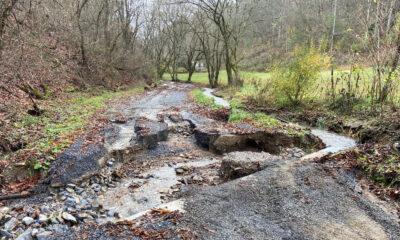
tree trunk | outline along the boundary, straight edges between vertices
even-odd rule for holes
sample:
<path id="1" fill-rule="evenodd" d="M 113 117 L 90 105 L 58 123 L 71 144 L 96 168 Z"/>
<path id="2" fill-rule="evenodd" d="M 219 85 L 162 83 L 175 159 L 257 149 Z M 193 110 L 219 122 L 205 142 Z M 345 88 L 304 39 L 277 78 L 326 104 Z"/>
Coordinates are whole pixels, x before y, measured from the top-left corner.
<path id="1" fill-rule="evenodd" d="M 85 49 L 85 45 L 83 29 L 82 28 L 80 18 L 81 20 L 81 14 L 83 9 L 88 2 L 88 0 L 84 0 L 80 6 L 78 1 L 77 18 L 77 23 L 80 35 L 80 44 L 81 58 L 82 63 L 81 61 L 82 66 L 87 66 L 87 63 Z"/>
<path id="2" fill-rule="evenodd" d="M 225 65 L 226 67 L 227 76 L 228 80 L 228 86 L 234 86 L 234 82 L 235 82 L 233 78 L 233 75 L 232 66 L 230 62 L 226 61 Z M 228 58 L 229 60 L 229 57 Z"/>
<path id="3" fill-rule="evenodd" d="M 196 62 L 195 64 L 189 67 L 188 76 L 187 82 L 191 82 L 192 78 L 193 75 L 196 69 Z"/>
<path id="4" fill-rule="evenodd" d="M 380 98 L 380 102 L 382 103 L 387 100 L 387 98 L 391 89 L 393 80 L 393 75 L 397 68 L 399 62 L 400 56 L 400 34 L 398 35 L 397 44 L 397 49 L 396 54 L 391 67 L 388 78 L 382 90 Z"/>
<path id="5" fill-rule="evenodd" d="M 391 3 L 388 15 L 388 18 L 386 30 L 386 35 L 390 34 L 389 33 L 392 19 L 393 10 L 396 2 L 396 0 L 392 0 Z"/>
<path id="6" fill-rule="evenodd" d="M 109 0 L 104 0 L 105 8 L 104 24 L 103 29 L 105 48 L 107 54 L 107 58 L 109 61 L 110 57 L 110 48 L 111 40 L 109 30 L 109 23 L 110 11 Z"/>
<path id="7" fill-rule="evenodd" d="M 225 52 L 225 62 L 227 75 L 228 81 L 228 86 L 233 86 L 234 84 L 233 74 L 232 71 L 232 67 L 230 53 L 228 40 L 224 40 Z"/>
<path id="8" fill-rule="evenodd" d="M 15 6 L 18 1 L 19 0 L 13 0 L 9 1 L 5 0 L 6 1 L 2 0 L 2 6 L 3 6 L 0 10 L 0 59 L 2 55 L 2 51 L 4 47 L 3 38 L 3 34 L 4 34 L 8 18 Z"/>
<path id="9" fill-rule="evenodd" d="M 336 24 L 337 7 L 337 0 L 334 0 L 333 18 L 333 22 L 332 31 L 331 41 L 330 52 L 334 51 L 333 50 L 334 43 L 334 39 Z"/>
<path id="10" fill-rule="evenodd" d="M 188 75 L 187 83 L 188 81 L 189 83 L 193 80 L 191 80 L 194 72 L 192 71 L 190 71 Z"/>
<path id="11" fill-rule="evenodd" d="M 371 0 L 368 0 L 368 7 L 367 12 L 366 27 L 365 38 L 368 39 L 369 26 L 370 12 L 371 6 L 372 4 Z"/>
<path id="12" fill-rule="evenodd" d="M 235 81 L 235 87 L 243 87 L 243 81 L 240 77 L 240 74 L 237 68 L 237 66 L 234 67 Z"/>
<path id="13" fill-rule="evenodd" d="M 332 65 L 331 72 L 331 88 L 332 100 L 332 104 L 336 103 L 335 102 L 335 89 L 334 74 L 334 68 Z"/>

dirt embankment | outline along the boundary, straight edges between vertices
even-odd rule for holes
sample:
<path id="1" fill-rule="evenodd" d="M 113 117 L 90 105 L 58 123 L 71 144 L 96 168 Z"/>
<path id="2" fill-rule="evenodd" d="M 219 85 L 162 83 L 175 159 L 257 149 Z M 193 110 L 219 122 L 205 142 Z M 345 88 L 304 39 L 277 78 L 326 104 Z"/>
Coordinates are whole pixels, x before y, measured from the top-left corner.
<path id="1" fill-rule="evenodd" d="M 57 108 L 66 108 L 63 104 L 77 97 L 78 93 L 82 91 L 82 101 L 91 96 L 101 95 L 105 92 L 121 91 L 142 85 L 141 82 L 153 80 L 151 74 L 142 73 L 142 66 L 134 70 L 128 70 L 118 69 L 103 61 L 93 58 L 88 58 L 86 67 L 82 65 L 80 58 L 80 50 L 71 39 L 67 39 L 62 34 L 46 29 L 36 29 L 36 26 L 31 26 L 30 15 L 24 18 L 18 10 L 8 24 L 8 28 L 13 29 L 15 36 L 10 31 L 3 42 L 4 46 L 1 53 L 0 62 L 0 156 L 1 160 L 0 169 L 4 167 L 10 155 L 39 139 L 31 136 L 43 135 L 47 136 L 53 134 L 45 131 L 39 126 L 49 124 L 41 120 L 37 115 L 46 115 L 53 120 L 55 124 L 64 125 L 65 117 L 52 109 Z M 24 25 L 13 20 L 23 18 Z M 73 118 L 75 113 L 65 113 Z M 24 155 L 19 157 L 25 159 Z M 80 111 L 76 108 L 75 112 Z"/>
<path id="2" fill-rule="evenodd" d="M 361 143 L 378 143 L 385 144 L 400 141 L 400 122 L 398 121 L 400 118 L 400 112 L 389 109 L 383 114 L 376 116 L 367 114 L 341 115 L 335 115 L 329 114 L 319 111 L 314 111 L 306 110 L 299 112 L 295 112 L 269 108 L 269 109 L 249 104 L 247 107 L 251 109 L 256 110 L 277 116 L 286 121 L 297 121 L 313 127 L 320 127 L 328 129 L 333 132 L 350 136 L 356 139 Z"/>
<path id="3" fill-rule="evenodd" d="M 27 177 L 26 181 L 18 183 L 23 185 L 36 179 L 30 177 L 40 170 L 48 168 L 47 164 L 53 160 L 80 136 L 87 142 L 99 141 L 98 134 L 105 125 L 109 124 L 108 120 L 101 116 L 103 106 L 108 98 L 120 98 L 127 91 L 133 88 L 146 85 L 146 80 L 152 80 L 151 75 L 142 74 L 140 69 L 136 71 L 116 69 L 103 63 L 99 63 L 88 61 L 88 66 L 82 66 L 79 57 L 79 49 L 69 41 L 54 33 L 44 34 L 41 38 L 41 48 L 27 43 L 35 42 L 39 36 L 32 37 L 23 26 L 20 30 L 27 44 L 22 46 L 11 42 L 3 49 L 0 61 L 0 175 L 11 162 L 18 163 L 6 175 L 18 175 L 5 180 L 1 175 L 0 183 L 10 182 L 20 178 Z M 26 167 L 30 168 L 29 172 L 25 170 L 17 170 Z"/>

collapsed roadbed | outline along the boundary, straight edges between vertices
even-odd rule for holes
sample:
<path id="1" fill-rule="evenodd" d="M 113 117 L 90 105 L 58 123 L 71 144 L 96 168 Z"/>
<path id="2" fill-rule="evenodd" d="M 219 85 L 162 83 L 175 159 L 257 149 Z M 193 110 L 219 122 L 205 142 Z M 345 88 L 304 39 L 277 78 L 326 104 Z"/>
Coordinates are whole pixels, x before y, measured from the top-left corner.
<path id="1" fill-rule="evenodd" d="M 383 209 L 379 203 L 370 199 L 367 193 L 353 177 L 343 172 L 335 176 L 324 164 L 310 163 L 310 159 L 326 155 L 330 150 L 339 151 L 355 145 L 352 140 L 315 131 L 315 135 L 322 136 L 328 150 L 308 155 L 303 150 L 322 146 L 320 139 L 311 132 L 301 139 L 278 131 L 274 132 L 239 124 L 229 124 L 211 119 L 193 112 L 193 106 L 187 97 L 193 86 L 188 84 L 169 83 L 149 92 L 140 99 L 134 99 L 127 105 L 116 107 L 107 111 L 111 121 L 116 114 L 123 116 L 124 121 L 117 121 L 103 132 L 104 143 L 86 145 L 81 139 L 54 161 L 46 178 L 40 182 L 47 192 L 31 198 L 11 202 L 0 210 L 1 223 L 4 229 L 0 233 L 7 238 L 19 236 L 23 239 L 70 239 L 80 235 L 85 239 L 158 238 L 167 239 L 284 239 L 400 239 L 400 232 L 393 208 Z M 80 228 L 71 228 L 77 224 Z"/>
<path id="2" fill-rule="evenodd" d="M 193 133 L 198 145 L 219 154 L 235 151 L 244 151 L 252 148 L 258 151 L 263 151 L 278 155 L 284 147 L 301 147 L 314 149 L 323 146 L 320 139 L 309 133 L 302 138 L 275 131 L 270 131 L 243 124 L 230 124 L 228 128 L 226 123 L 207 118 L 190 111 L 190 106 L 186 101 L 187 107 L 183 107 L 185 103 L 187 90 L 180 90 L 180 85 L 163 90 L 157 89 L 136 103 L 130 105 L 131 112 L 125 110 L 124 118 L 130 121 L 114 124 L 104 131 L 104 143 L 98 143 L 85 146 L 81 140 L 76 143 L 68 150 L 59 156 L 57 160 L 51 165 L 48 178 L 44 183 L 49 183 L 51 187 L 63 187 L 70 183 L 77 184 L 96 174 L 110 161 L 118 163 L 114 166 L 119 167 L 123 164 L 132 160 L 149 149 L 154 149 L 159 143 L 168 139 L 169 128 L 173 129 L 179 126 L 189 123 L 190 127 L 189 131 Z M 190 89 L 189 85 L 182 88 Z"/>

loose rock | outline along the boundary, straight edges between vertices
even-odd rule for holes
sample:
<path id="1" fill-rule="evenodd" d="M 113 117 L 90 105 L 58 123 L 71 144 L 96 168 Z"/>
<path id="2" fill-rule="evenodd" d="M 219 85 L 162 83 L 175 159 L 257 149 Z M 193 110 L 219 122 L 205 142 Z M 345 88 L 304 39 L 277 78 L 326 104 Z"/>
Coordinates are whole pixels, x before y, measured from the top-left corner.
<path id="1" fill-rule="evenodd" d="M 6 238 L 6 239 L 10 239 L 13 238 L 13 235 L 10 233 L 4 230 L 0 230 L 0 236 L 2 236 Z"/>
<path id="2" fill-rule="evenodd" d="M 184 172 L 186 171 L 181 168 L 177 168 L 175 169 L 176 173 L 180 175 L 186 173 Z"/>
<path id="3" fill-rule="evenodd" d="M 29 228 L 17 238 L 15 239 L 18 240 L 31 240 L 33 239 L 32 234 L 32 228 Z"/>
<path id="4" fill-rule="evenodd" d="M 47 224 L 48 217 L 46 215 L 42 214 L 40 214 L 39 217 L 38 221 L 39 219 L 39 223 L 45 224 L 46 222 Z"/>
<path id="5" fill-rule="evenodd" d="M 69 222 L 76 223 L 77 223 L 77 221 L 75 217 L 68 213 L 64 212 L 62 214 L 62 218 L 67 221 Z"/>
<path id="6" fill-rule="evenodd" d="M 50 239 L 50 238 L 52 234 L 52 232 L 50 231 L 47 231 L 39 233 L 36 235 L 37 240 L 46 240 Z"/>
<path id="7" fill-rule="evenodd" d="M 23 224 L 25 224 L 27 226 L 31 225 L 34 221 L 34 219 L 30 217 L 24 217 L 22 220 Z"/>
<path id="8" fill-rule="evenodd" d="M 6 231 L 10 231 L 14 229 L 18 224 L 18 220 L 15 218 L 11 218 L 9 221 L 4 224 L 4 228 Z"/>
<path id="9" fill-rule="evenodd" d="M 40 208 L 41 212 L 46 213 L 51 213 L 50 208 L 47 206 L 41 206 Z"/>
<path id="10" fill-rule="evenodd" d="M 35 237 L 39 232 L 39 230 L 35 228 L 32 230 L 32 234 L 31 235 Z"/>

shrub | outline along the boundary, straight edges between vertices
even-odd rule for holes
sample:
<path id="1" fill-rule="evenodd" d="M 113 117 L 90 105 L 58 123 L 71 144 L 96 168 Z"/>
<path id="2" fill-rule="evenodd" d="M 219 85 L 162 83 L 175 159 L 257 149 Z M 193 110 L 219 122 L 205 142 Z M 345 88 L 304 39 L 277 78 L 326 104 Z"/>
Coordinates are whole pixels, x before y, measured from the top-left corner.
<path id="1" fill-rule="evenodd" d="M 181 67 L 179 67 L 177 71 L 179 72 L 177 73 L 184 74 L 189 72 L 185 69 L 186 68 Z"/>
<path id="2" fill-rule="evenodd" d="M 321 71 L 329 66 L 330 58 L 326 55 L 320 53 L 313 45 L 309 48 L 301 47 L 296 47 L 292 57 L 290 58 L 289 62 L 283 65 L 275 67 L 272 74 L 273 78 L 273 90 L 276 95 L 286 97 L 292 105 L 299 105 L 302 101 L 309 88 L 311 87 Z"/>

